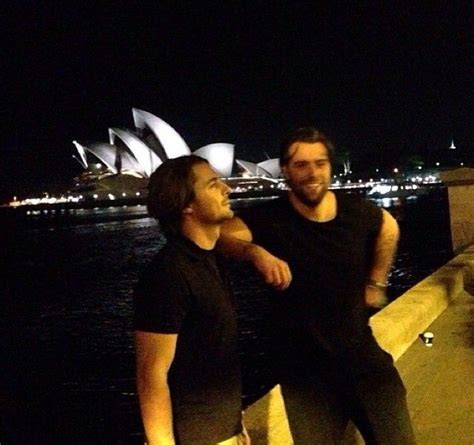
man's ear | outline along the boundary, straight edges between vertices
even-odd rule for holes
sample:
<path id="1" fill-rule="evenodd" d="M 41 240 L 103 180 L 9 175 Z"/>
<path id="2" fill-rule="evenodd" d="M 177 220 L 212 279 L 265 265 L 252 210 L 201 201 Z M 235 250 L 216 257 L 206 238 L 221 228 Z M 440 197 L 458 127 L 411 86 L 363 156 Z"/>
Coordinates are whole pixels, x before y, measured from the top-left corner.
<path id="1" fill-rule="evenodd" d="M 281 167 L 281 172 L 282 172 L 285 179 L 288 179 L 287 169 L 286 165 L 285 165 Z"/>
<path id="2" fill-rule="evenodd" d="M 191 206 L 188 206 L 186 207 L 182 210 L 183 215 L 184 214 L 189 214 L 193 212 L 193 210 Z"/>

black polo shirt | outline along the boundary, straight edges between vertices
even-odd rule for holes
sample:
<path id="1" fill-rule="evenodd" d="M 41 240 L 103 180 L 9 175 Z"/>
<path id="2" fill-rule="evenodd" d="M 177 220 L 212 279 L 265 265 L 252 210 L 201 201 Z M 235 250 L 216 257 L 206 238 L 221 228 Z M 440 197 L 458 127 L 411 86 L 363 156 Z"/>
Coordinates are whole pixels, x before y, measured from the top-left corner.
<path id="1" fill-rule="evenodd" d="M 214 251 L 205 251 L 184 237 L 170 239 L 167 244 L 157 255 L 143 273 L 135 289 L 134 298 L 135 309 L 134 326 L 135 330 L 158 333 L 177 333 L 178 337 L 175 357 L 169 372 L 169 383 L 173 407 L 173 416 L 176 440 L 180 444 L 212 444 L 227 439 L 241 431 L 241 389 L 239 361 L 237 347 L 237 325 L 235 309 L 227 282 L 218 268 Z"/>

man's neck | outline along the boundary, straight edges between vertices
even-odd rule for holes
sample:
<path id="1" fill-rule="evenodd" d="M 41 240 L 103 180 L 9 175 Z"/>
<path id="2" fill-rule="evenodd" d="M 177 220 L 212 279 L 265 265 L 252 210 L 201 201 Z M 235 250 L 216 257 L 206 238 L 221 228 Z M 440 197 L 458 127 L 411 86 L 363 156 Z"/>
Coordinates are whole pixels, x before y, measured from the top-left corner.
<path id="1" fill-rule="evenodd" d="M 196 245 L 205 250 L 212 250 L 215 246 L 220 234 L 220 225 L 212 225 L 206 226 L 202 225 L 198 225 L 191 223 L 183 223 L 182 228 L 182 235 L 194 242 Z"/>
<path id="2" fill-rule="evenodd" d="M 337 202 L 335 194 L 331 191 L 327 191 L 321 201 L 317 204 L 313 206 L 309 206 L 300 201 L 299 198 L 290 191 L 289 198 L 291 204 L 300 215 L 309 220 L 317 222 L 324 222 L 332 220 L 337 216 Z"/>

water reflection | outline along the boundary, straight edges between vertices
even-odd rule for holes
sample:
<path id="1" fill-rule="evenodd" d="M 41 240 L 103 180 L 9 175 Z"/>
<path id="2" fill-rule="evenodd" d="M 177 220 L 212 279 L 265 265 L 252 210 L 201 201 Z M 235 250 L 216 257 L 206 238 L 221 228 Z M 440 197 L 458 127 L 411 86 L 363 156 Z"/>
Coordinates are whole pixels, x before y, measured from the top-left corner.
<path id="1" fill-rule="evenodd" d="M 138 437 L 140 429 L 140 422 L 135 394 L 133 342 L 131 332 L 132 307 L 131 292 L 139 271 L 163 245 L 164 240 L 154 220 L 145 216 L 146 208 L 142 206 L 111 209 L 93 209 L 75 213 L 78 223 L 12 227 L 8 238 L 2 246 L 1 254 L 8 274 L 0 290 L 4 298 L 5 310 L 0 321 L 5 328 L 0 345 L 5 352 L 3 377 L 7 391 L 4 398 L 6 424 L 10 431 L 21 431 L 21 427 L 28 422 L 29 428 L 61 434 L 68 439 L 63 442 L 95 443 L 112 443 L 114 438 Z M 411 200 L 381 200 L 379 204 L 390 211 L 400 223 L 402 236 L 391 279 L 390 296 L 394 298 L 445 262 L 450 257 L 449 224 L 446 195 Z M 268 306 L 264 287 L 255 272 L 247 265 L 230 264 L 230 273 L 239 303 L 240 338 L 242 347 L 245 401 L 250 402 L 266 391 L 272 383 L 265 347 L 263 328 Z M 136 219 L 119 219 L 131 215 L 142 215 Z M 112 220 L 107 219 L 111 214 L 120 218 Z"/>
<path id="2" fill-rule="evenodd" d="M 401 201 L 400 198 L 396 197 L 387 197 L 383 198 L 376 198 L 371 200 L 377 204 L 377 205 L 386 209 L 388 209 L 392 207 L 401 205 Z"/>

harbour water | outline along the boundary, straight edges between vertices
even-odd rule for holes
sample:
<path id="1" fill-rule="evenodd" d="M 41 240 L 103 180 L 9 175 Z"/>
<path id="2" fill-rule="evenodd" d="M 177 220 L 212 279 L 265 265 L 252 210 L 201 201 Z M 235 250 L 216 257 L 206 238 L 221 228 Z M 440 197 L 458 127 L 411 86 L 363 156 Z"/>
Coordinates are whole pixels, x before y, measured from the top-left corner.
<path id="1" fill-rule="evenodd" d="M 0 403 L 2 413 L 0 443 L 143 443 L 134 378 L 134 359 L 131 320 L 132 314 L 131 291 L 140 269 L 159 249 L 164 241 L 153 220 L 144 217 L 144 208 L 134 207 L 120 210 L 101 210 L 103 215 L 80 213 L 66 221 L 45 223 L 45 215 L 36 215 L 42 224 L 9 225 L 2 239 L 1 266 L 4 277 L 1 286 L 3 309 L 0 320 L 2 376 Z M 389 295 L 393 299 L 451 258 L 447 193 L 442 188 L 415 199 L 382 201 L 376 202 L 388 209 L 398 220 L 402 230 L 402 237 L 391 277 Z M 268 307 L 267 292 L 257 276 L 247 265 L 229 264 L 232 281 L 239 303 L 240 334 L 245 396 L 243 404 L 249 404 L 273 385 L 266 351 L 263 324 Z"/>

